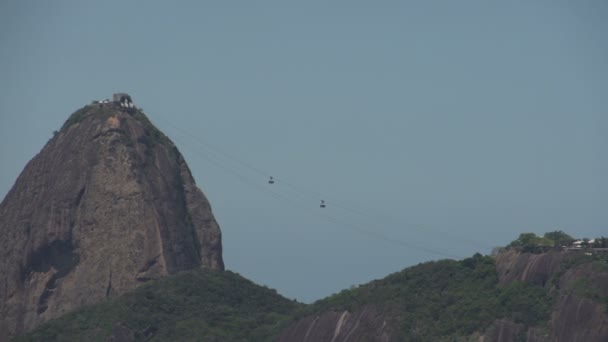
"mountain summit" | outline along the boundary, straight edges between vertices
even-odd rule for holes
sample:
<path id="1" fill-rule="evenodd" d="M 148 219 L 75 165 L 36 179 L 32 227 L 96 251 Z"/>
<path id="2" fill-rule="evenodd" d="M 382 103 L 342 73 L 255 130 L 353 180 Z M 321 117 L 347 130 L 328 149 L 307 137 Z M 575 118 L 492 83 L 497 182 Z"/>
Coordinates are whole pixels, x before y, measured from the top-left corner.
<path id="1" fill-rule="evenodd" d="M 125 292 L 147 281 L 188 269 L 203 268 L 223 270 L 221 234 L 208 201 L 196 184 L 184 159 L 174 144 L 147 119 L 126 94 L 118 94 L 113 101 L 97 101 L 76 111 L 40 152 L 29 162 L 0 206 L 0 341 L 29 330 L 43 322 L 72 310 Z"/>

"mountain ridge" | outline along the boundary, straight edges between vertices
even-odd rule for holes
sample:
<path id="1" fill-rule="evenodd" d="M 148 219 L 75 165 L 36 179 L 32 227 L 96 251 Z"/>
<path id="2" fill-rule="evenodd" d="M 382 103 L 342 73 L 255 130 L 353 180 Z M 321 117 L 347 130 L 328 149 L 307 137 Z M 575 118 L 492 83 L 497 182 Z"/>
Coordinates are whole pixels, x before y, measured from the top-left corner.
<path id="1" fill-rule="evenodd" d="M 460 261 L 440 260 L 417 265 L 356 288 L 346 290 L 315 303 L 306 310 L 307 314 L 297 319 L 280 334 L 276 341 L 357 341 L 356 336 L 365 336 L 360 340 L 379 341 L 529 341 L 605 341 L 608 337 L 608 294 L 605 290 L 608 286 L 608 255 L 604 253 L 591 256 L 582 251 L 553 251 L 537 254 L 508 250 L 493 257 L 477 255 Z M 559 264 L 548 275 L 543 265 Z M 516 276 L 507 278 L 511 271 Z"/>
<path id="2" fill-rule="evenodd" d="M 125 338 L 120 341 L 163 340 L 170 334 L 172 339 L 186 340 L 259 341 L 445 341 L 522 341 L 533 342 L 556 341 L 605 341 L 608 334 L 608 254 L 587 255 L 582 251 L 555 251 L 533 254 L 548 263 L 561 260 L 547 282 L 542 285 L 536 272 L 543 274 L 542 268 L 529 268 L 540 261 L 531 261 L 532 253 L 510 250 L 491 257 L 478 254 L 460 261 L 441 260 L 422 263 L 354 288 L 347 289 L 309 305 L 296 303 L 277 295 L 275 291 L 254 284 L 243 278 L 231 278 L 233 273 L 226 271 L 213 275 L 221 282 L 227 272 L 227 277 L 236 281 L 216 286 L 214 291 L 195 294 L 184 291 L 170 291 L 182 295 L 166 297 L 182 303 L 201 302 L 199 296 L 213 296 L 226 299 L 237 310 L 231 315 L 214 312 L 205 305 L 197 305 L 197 311 L 186 318 L 190 330 L 178 331 L 173 327 L 181 325 L 183 314 L 168 317 L 162 304 L 147 305 L 154 308 L 144 321 L 137 320 L 142 315 L 136 312 L 109 321 L 100 304 L 82 309 L 65 318 L 50 322 L 18 341 L 82 339 L 94 332 L 111 337 L 119 326 Z M 237 311 L 244 307 L 258 307 L 259 320 L 254 325 L 238 323 L 250 315 Z M 505 283 L 499 270 L 509 265 L 517 265 L 510 270 L 518 276 Z M 250 297 L 235 289 L 250 287 L 265 295 Z M 151 291 L 160 292 L 159 281 L 147 285 Z M 124 296 L 113 300 L 116 305 L 125 305 Z M 288 303 L 277 312 L 273 303 Z M 208 322 L 215 322 L 226 329 L 214 329 Z M 172 276 L 162 281 L 178 283 Z M 155 332 L 144 337 L 144 333 L 151 329 Z M 139 306 L 136 300 L 127 307 Z M 133 298 L 142 294 L 128 294 Z"/>

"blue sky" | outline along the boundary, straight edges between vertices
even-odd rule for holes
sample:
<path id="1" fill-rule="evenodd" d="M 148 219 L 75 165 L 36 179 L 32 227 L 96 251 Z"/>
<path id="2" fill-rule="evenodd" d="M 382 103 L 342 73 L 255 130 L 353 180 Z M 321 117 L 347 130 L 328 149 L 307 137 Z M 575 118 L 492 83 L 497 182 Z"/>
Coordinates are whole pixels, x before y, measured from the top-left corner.
<path id="1" fill-rule="evenodd" d="M 508 243 L 521 232 L 542 232 L 559 229 L 578 237 L 608 235 L 608 164 L 605 153 L 608 148 L 608 44 L 608 4 L 604 1 L 313 1 L 299 2 L 139 1 L 1 1 L 0 10 L 0 194 L 4 197 L 29 159 L 36 154 L 73 111 L 95 99 L 104 99 L 119 91 L 128 92 L 154 123 L 174 140 L 186 158 L 199 185 L 210 200 L 223 232 L 226 267 L 292 298 L 308 302 L 423 261 L 451 256 L 463 257 Z M 278 179 L 272 187 L 265 182 L 270 174 Z M 326 199 L 328 207 L 320 210 L 319 200 Z"/>

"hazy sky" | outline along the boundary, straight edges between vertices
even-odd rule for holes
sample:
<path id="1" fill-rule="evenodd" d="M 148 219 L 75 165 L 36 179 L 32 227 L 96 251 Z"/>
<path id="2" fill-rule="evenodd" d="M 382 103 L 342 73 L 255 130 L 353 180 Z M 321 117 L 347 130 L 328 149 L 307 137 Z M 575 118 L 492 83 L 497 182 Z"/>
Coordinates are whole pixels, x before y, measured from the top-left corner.
<path id="1" fill-rule="evenodd" d="M 300 301 L 310 301 L 424 261 L 452 256 L 464 257 L 509 243 L 521 232 L 542 232 L 559 229 L 578 237 L 608 235 L 608 43 L 608 2 L 604 1 L 255 1 L 28 1 L 0 0 L 0 194 L 4 197 L 25 165 L 41 148 L 72 112 L 95 99 L 104 99 L 119 91 L 128 92 L 154 123 L 174 140 L 186 158 L 197 181 L 209 199 L 223 233 L 224 256 L 227 268 Z M 269 174 L 278 178 L 274 185 L 266 184 Z M 327 209 L 319 208 L 320 199 L 327 200 Z"/>

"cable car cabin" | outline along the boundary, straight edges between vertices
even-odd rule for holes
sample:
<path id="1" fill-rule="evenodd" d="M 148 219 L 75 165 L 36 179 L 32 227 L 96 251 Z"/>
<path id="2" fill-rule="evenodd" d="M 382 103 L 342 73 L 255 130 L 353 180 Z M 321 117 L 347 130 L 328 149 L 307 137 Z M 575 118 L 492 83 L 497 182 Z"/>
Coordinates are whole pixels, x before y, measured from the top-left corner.
<path id="1" fill-rule="evenodd" d="M 320 208 L 325 208 L 326 206 L 324 200 L 321 200 Z"/>
<path id="2" fill-rule="evenodd" d="M 271 175 L 268 181 L 269 184 L 274 184 L 275 182 L 272 176 Z"/>

